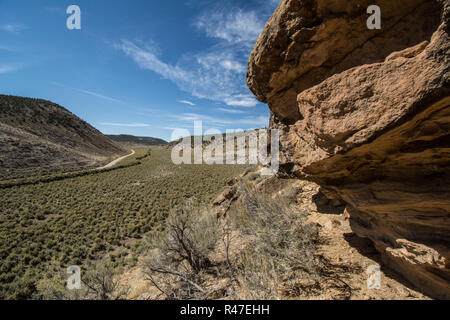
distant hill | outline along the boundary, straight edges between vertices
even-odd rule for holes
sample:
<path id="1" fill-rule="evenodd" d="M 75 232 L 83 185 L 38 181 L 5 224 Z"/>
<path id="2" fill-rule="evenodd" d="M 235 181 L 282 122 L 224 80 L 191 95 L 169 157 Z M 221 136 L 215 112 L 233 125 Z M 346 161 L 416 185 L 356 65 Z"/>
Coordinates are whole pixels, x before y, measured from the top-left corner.
<path id="1" fill-rule="evenodd" d="M 142 145 L 149 146 L 162 145 L 166 145 L 168 142 L 164 140 L 156 138 L 150 137 L 140 137 L 129 135 L 105 135 L 112 140 L 121 144 L 128 145 Z"/>
<path id="2" fill-rule="evenodd" d="M 126 154 L 127 150 L 109 139 L 96 129 L 61 106 L 46 100 L 0 95 L 0 179 L 26 175 L 39 171 L 69 170 L 73 168 L 94 167 L 116 156 Z"/>

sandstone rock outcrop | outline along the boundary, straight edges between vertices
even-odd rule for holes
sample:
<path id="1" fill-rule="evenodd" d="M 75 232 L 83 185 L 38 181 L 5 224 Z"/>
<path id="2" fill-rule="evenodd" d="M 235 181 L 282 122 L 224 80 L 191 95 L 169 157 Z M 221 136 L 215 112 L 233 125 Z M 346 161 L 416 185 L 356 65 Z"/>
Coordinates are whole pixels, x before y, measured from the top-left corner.
<path id="1" fill-rule="evenodd" d="M 223 193 L 222 193 L 217 197 L 213 203 L 213 206 L 215 209 L 216 214 L 218 218 L 221 218 L 225 216 L 231 206 L 232 202 L 236 200 L 237 198 L 237 187 L 238 186 L 234 185 L 225 189 Z"/>
<path id="2" fill-rule="evenodd" d="M 370 238 L 383 256 L 384 262 L 400 273 L 421 290 L 435 298 L 450 299 L 450 89 L 449 85 L 450 49 L 449 26 L 450 20 L 450 1 L 420 0 L 349 0 L 345 1 L 311 0 L 283 0 L 259 37 L 250 57 L 247 78 L 249 87 L 260 101 L 268 103 L 271 111 L 271 127 L 281 130 L 282 169 L 286 172 L 318 183 L 329 197 L 345 201 L 354 233 Z M 367 7 L 376 3 L 382 11 L 382 30 L 369 30 L 366 25 Z"/>

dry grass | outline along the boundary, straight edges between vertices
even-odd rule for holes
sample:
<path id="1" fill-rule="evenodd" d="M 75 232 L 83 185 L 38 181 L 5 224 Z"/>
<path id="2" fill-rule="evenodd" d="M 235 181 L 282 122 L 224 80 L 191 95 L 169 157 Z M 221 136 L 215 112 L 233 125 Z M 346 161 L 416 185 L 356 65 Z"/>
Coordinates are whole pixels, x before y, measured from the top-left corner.
<path id="1" fill-rule="evenodd" d="M 235 263 L 241 290 L 242 298 L 255 299 L 277 299 L 283 296 L 298 296 L 297 287 L 302 290 L 311 290 L 319 285 L 322 262 L 315 254 L 318 241 L 318 230 L 315 225 L 306 223 L 307 213 L 295 209 L 286 197 L 278 197 L 274 199 L 267 195 L 257 192 L 250 187 L 243 185 L 240 191 L 241 197 L 239 202 L 231 216 L 232 226 L 254 240 L 243 250 Z M 301 279 L 302 284 L 296 282 L 295 287 L 285 284 L 294 279 Z"/>
<path id="2" fill-rule="evenodd" d="M 151 281 L 159 290 L 161 294 L 158 298 L 169 299 L 279 299 L 296 298 L 305 299 L 320 295 L 325 290 L 334 291 L 334 299 L 349 299 L 352 292 L 342 276 L 347 266 L 335 266 L 317 252 L 321 242 L 318 225 L 307 222 L 308 213 L 300 210 L 292 201 L 293 197 L 288 193 L 284 196 L 273 197 L 255 190 L 251 181 L 246 181 L 239 186 L 240 197 L 225 221 L 218 225 L 211 216 L 193 208 L 184 209 L 169 217 L 164 234 L 155 241 L 155 248 L 146 264 L 146 271 Z"/>
<path id="3" fill-rule="evenodd" d="M 87 272 L 81 274 L 81 290 L 70 290 L 66 288 L 66 275 L 61 273 L 52 278 L 44 278 L 37 283 L 38 292 L 34 295 L 36 299 L 51 300 L 116 300 L 125 298 L 128 291 L 121 288 L 119 288 L 119 282 L 117 279 L 117 272 L 110 263 L 100 263 L 96 265 L 91 265 Z"/>

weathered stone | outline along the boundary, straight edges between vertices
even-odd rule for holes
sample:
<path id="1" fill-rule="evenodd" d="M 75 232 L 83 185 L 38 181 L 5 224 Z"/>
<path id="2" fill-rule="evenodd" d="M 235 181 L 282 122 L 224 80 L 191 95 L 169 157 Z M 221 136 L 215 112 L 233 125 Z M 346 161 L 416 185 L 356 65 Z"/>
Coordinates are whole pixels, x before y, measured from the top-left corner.
<path id="1" fill-rule="evenodd" d="M 219 205 L 225 201 L 225 200 L 229 200 L 233 199 L 236 194 L 238 188 L 231 186 L 229 187 L 228 187 L 217 197 L 213 203 L 213 205 Z"/>
<path id="2" fill-rule="evenodd" d="M 215 207 L 215 211 L 218 218 L 220 218 L 225 217 L 227 213 L 231 206 L 232 202 L 236 200 L 237 196 L 237 185 L 228 187 L 214 200 L 213 205 Z"/>
<path id="3" fill-rule="evenodd" d="M 433 297 L 450 299 L 450 107 L 449 66 L 450 46 L 449 29 L 450 1 L 417 0 L 377 1 L 382 11 L 382 30 L 368 30 L 366 9 L 373 1 L 284 0 L 271 18 L 260 36 L 250 57 L 247 78 L 248 85 L 258 99 L 269 104 L 271 112 L 271 127 L 281 129 L 281 168 L 289 173 L 315 181 L 328 198 L 344 200 L 353 230 L 358 235 L 370 238 L 381 253 L 385 262 L 406 277 L 417 287 Z"/>

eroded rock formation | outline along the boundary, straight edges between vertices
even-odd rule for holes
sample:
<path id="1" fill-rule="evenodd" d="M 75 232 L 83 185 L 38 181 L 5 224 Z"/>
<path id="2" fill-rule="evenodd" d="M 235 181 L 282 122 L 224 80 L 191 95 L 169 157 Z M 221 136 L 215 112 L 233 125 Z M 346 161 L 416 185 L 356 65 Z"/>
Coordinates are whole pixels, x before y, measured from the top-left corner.
<path id="1" fill-rule="evenodd" d="M 361 236 L 370 238 L 382 254 L 385 263 L 395 269 L 421 290 L 436 298 L 450 299 L 450 103 L 449 72 L 450 42 L 449 33 L 450 1 L 420 0 L 335 0 L 283 0 L 258 39 L 249 61 L 247 80 L 249 87 L 260 101 L 268 103 L 271 111 L 271 127 L 281 129 L 282 168 L 291 174 L 312 180 L 319 184 L 329 197 L 345 201 L 354 232 Z M 382 14 L 382 30 L 369 30 L 366 25 L 367 17 L 366 9 L 371 3 L 380 6 Z"/>

